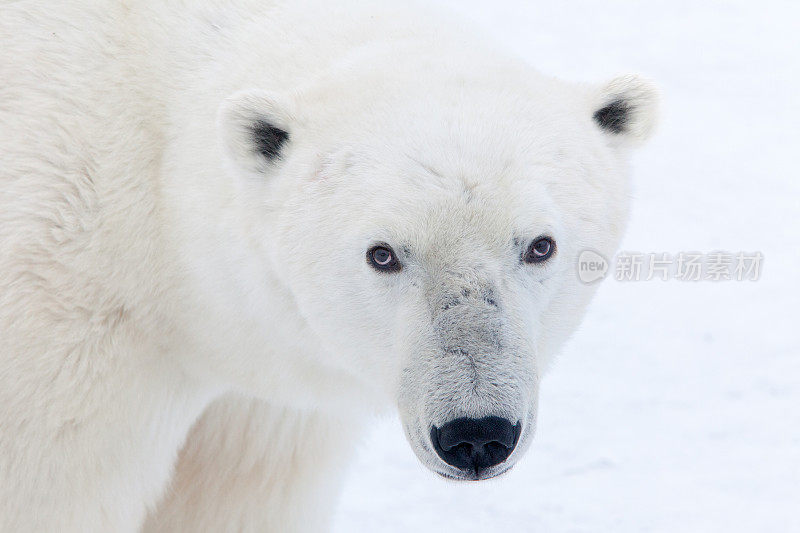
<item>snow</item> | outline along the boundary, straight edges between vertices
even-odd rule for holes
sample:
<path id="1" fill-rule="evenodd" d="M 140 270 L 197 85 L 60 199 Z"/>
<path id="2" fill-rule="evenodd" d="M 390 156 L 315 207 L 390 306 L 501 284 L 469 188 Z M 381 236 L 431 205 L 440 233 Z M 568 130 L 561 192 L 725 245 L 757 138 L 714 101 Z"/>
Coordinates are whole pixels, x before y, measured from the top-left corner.
<path id="1" fill-rule="evenodd" d="M 576 81 L 603 81 L 621 72 L 640 72 L 654 79 L 663 90 L 664 104 L 659 134 L 634 157 L 634 207 L 623 249 L 646 252 L 713 251 L 761 251 L 765 257 L 759 282 L 604 281 L 582 325 L 542 384 L 538 434 L 528 454 L 507 477 L 475 484 L 447 483 L 418 464 L 395 419 L 383 420 L 362 446 L 344 488 L 334 532 L 373 531 L 703 532 L 800 531 L 800 355 L 798 266 L 800 262 L 800 178 L 797 171 L 800 116 L 800 4 L 789 2 L 568 1 L 550 2 L 447 0 L 451 5 L 543 72 Z"/>

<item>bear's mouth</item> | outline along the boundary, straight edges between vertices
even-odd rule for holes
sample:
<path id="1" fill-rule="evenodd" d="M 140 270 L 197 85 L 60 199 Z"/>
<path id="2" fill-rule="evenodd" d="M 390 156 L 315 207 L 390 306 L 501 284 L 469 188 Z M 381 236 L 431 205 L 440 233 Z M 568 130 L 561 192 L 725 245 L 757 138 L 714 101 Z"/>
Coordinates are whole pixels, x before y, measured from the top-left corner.
<path id="1" fill-rule="evenodd" d="M 489 475 L 485 475 L 486 469 L 477 473 L 475 471 L 465 472 L 461 475 L 458 476 L 438 471 L 435 471 L 438 475 L 448 480 L 459 482 L 475 482 L 488 480 L 496 478 L 505 474 L 513 468 L 513 464 L 499 471 L 493 473 Z"/>

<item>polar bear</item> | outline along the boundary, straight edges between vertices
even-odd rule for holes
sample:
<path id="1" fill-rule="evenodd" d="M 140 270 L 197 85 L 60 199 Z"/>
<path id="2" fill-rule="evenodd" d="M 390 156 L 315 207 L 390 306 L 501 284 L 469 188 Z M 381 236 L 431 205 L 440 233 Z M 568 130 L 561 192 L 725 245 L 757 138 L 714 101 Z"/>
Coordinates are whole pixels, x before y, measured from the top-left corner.
<path id="1" fill-rule="evenodd" d="M 656 117 L 656 91 L 636 75 L 595 86 L 552 80 L 497 49 L 460 22 L 421 3 L 235 0 L 50 2 L 23 0 L 0 9 L 0 531 L 324 531 L 346 462 L 372 414 L 396 407 L 413 451 L 431 471 L 455 480 L 481 480 L 503 474 L 523 455 L 535 432 L 538 384 L 553 355 L 579 322 L 595 287 L 580 283 L 573 266 L 584 248 L 610 255 L 618 242 L 628 214 L 628 160 L 631 150 L 651 134 Z"/>

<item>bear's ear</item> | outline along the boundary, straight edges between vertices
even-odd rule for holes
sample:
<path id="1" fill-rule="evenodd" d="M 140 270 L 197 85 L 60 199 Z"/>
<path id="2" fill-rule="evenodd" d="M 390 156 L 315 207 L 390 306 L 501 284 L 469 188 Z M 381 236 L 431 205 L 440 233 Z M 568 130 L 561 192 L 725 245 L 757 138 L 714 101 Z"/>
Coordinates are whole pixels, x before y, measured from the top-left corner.
<path id="1" fill-rule="evenodd" d="M 263 91 L 252 90 L 232 94 L 221 106 L 218 113 L 218 127 L 223 147 L 232 161 L 238 166 L 247 171 L 261 173 L 269 170 L 283 158 L 291 138 L 291 125 L 294 121 L 291 103 Z"/>
<path id="2" fill-rule="evenodd" d="M 593 114 L 594 122 L 613 140 L 614 144 L 640 144 L 650 137 L 655 128 L 658 114 L 658 91 L 650 82 L 635 75 L 627 75 L 615 78 L 604 86 L 596 97 Z"/>

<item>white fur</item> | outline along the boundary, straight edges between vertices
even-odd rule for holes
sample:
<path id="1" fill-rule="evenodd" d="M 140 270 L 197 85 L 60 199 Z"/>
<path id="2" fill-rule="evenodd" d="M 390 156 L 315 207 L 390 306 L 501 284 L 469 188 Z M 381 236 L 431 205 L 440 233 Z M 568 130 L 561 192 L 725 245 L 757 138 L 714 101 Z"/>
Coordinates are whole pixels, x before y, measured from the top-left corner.
<path id="1" fill-rule="evenodd" d="M 368 413 L 396 404 L 415 452 L 433 471 L 454 475 L 424 440 L 429 427 L 457 416 L 501 415 L 525 422 L 520 446 L 496 474 L 514 463 L 532 439 L 539 377 L 561 343 L 574 330 L 593 291 L 574 276 L 574 260 L 584 247 L 611 254 L 620 237 L 627 214 L 627 150 L 652 131 L 656 92 L 636 77 L 623 77 L 598 88 L 554 81 L 499 53 L 445 16 L 394 2 L 138 1 L 108 2 L 15 2 L 0 7 L 0 348 L 0 531 L 156 531 L 317 531 L 324 529 L 343 464 Z M 264 162 L 248 151 L 247 119 L 258 114 L 291 133 L 278 161 Z M 627 132 L 617 135 L 599 129 L 591 114 L 614 97 L 636 103 Z M 559 252 L 544 266 L 520 264 L 518 246 L 545 232 L 555 237 Z M 398 274 L 376 273 L 365 261 L 366 248 L 378 241 L 393 244 L 405 263 Z M 447 301 L 461 293 L 456 312 L 444 316 Z"/>

